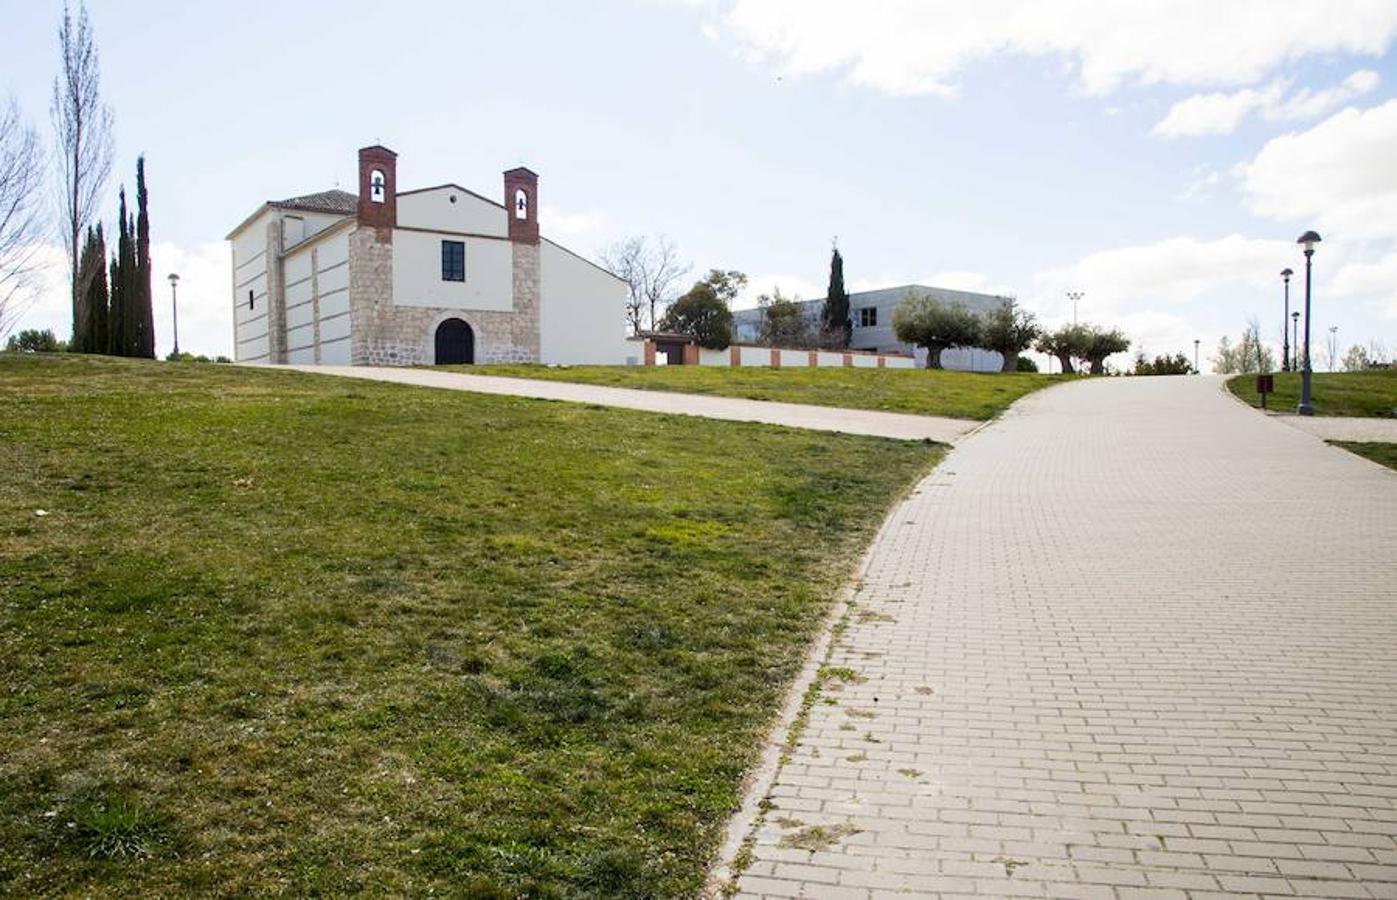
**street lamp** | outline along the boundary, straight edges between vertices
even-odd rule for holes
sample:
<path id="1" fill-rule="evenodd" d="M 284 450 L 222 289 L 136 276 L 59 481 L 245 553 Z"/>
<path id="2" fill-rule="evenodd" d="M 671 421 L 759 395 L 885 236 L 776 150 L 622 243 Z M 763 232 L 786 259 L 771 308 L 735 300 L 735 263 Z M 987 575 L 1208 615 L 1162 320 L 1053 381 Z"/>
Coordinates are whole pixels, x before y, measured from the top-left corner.
<path id="1" fill-rule="evenodd" d="M 1299 343 L 1298 342 L 1298 322 L 1300 317 L 1300 313 L 1298 310 L 1291 313 L 1292 325 L 1291 334 L 1292 332 L 1292 345 L 1296 347 L 1298 352 Z"/>
<path id="2" fill-rule="evenodd" d="M 1289 284 L 1293 271 L 1287 267 L 1280 272 L 1284 282 L 1284 313 L 1282 321 L 1283 341 L 1283 352 L 1282 371 L 1291 371 L 1290 356 L 1290 344 L 1288 340 L 1286 328 L 1286 320 L 1290 317 L 1289 302 Z"/>
<path id="3" fill-rule="evenodd" d="M 1073 325 L 1076 326 L 1078 321 L 1077 310 L 1078 301 L 1084 296 L 1084 291 L 1067 291 L 1066 295 L 1073 303 Z"/>
<path id="4" fill-rule="evenodd" d="M 177 300 L 177 286 L 180 276 L 175 273 L 169 273 L 168 278 L 172 293 L 172 312 L 173 334 L 173 354 L 177 361 L 179 356 L 178 333 Z"/>
<path id="5" fill-rule="evenodd" d="M 1306 263 L 1305 302 L 1305 327 L 1302 362 L 1302 375 L 1301 396 L 1297 411 L 1301 416 L 1313 416 L 1312 389 L 1311 381 L 1312 371 L 1309 348 L 1310 344 L 1312 264 L 1314 245 L 1322 241 L 1318 232 L 1309 229 L 1297 239 L 1297 243 L 1303 245 Z"/>
<path id="6" fill-rule="evenodd" d="M 1200 342 L 1199 338 L 1194 340 L 1195 348 L 1195 374 L 1202 374 L 1199 365 L 1199 352 Z"/>

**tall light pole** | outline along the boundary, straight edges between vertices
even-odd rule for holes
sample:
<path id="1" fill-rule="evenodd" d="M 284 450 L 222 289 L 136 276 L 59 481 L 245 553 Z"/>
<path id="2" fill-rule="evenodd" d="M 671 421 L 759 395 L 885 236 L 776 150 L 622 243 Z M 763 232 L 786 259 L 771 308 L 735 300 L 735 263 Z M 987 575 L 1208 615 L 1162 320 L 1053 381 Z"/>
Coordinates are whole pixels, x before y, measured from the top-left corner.
<path id="1" fill-rule="evenodd" d="M 1286 327 L 1286 323 L 1290 316 L 1289 303 L 1289 284 L 1293 271 L 1288 267 L 1280 272 L 1284 282 L 1284 313 L 1282 321 L 1283 341 L 1283 350 L 1282 371 L 1291 371 L 1290 354 L 1290 344 Z"/>
<path id="2" fill-rule="evenodd" d="M 1298 325 L 1300 316 L 1300 312 L 1298 310 L 1291 313 L 1292 325 L 1292 343 L 1297 349 L 1297 355 L 1299 346 L 1298 337 Z"/>
<path id="3" fill-rule="evenodd" d="M 1337 351 L 1338 347 L 1337 338 L 1338 325 L 1333 325 L 1328 328 L 1329 334 L 1328 359 L 1328 370 L 1332 372 L 1337 358 Z"/>
<path id="4" fill-rule="evenodd" d="M 1073 324 L 1075 327 L 1078 323 L 1078 302 L 1084 295 L 1084 291 L 1067 291 L 1066 296 L 1073 302 Z"/>
<path id="5" fill-rule="evenodd" d="M 1200 342 L 1199 338 L 1194 340 L 1195 348 L 1195 374 L 1202 374 L 1199 365 L 1199 352 Z"/>
<path id="6" fill-rule="evenodd" d="M 173 353 L 177 361 L 179 356 L 177 303 L 177 286 L 180 276 L 175 273 L 169 273 L 168 278 L 172 293 L 172 312 L 173 334 Z"/>
<path id="7" fill-rule="evenodd" d="M 1297 239 L 1297 243 L 1303 245 L 1306 264 L 1305 293 L 1305 326 L 1302 363 L 1302 375 L 1301 396 L 1297 411 L 1301 416 L 1313 416 L 1312 389 L 1312 369 L 1309 349 L 1310 345 L 1312 278 L 1312 258 L 1315 244 L 1321 242 L 1321 237 L 1316 231 L 1308 230 Z"/>

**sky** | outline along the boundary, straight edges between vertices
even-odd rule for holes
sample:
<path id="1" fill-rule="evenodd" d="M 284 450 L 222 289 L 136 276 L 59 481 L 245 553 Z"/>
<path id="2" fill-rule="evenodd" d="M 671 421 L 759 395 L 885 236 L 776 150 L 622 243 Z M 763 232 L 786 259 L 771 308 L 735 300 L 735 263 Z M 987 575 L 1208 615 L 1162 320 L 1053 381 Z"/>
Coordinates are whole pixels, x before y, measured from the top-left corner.
<path id="1" fill-rule="evenodd" d="M 523 163 L 540 173 L 540 221 L 544 234 L 587 256 L 627 235 L 668 235 L 697 276 L 709 268 L 740 269 L 752 279 L 739 307 L 774 289 L 807 298 L 823 297 L 832 242 L 838 241 L 851 291 L 911 283 L 1015 295 L 1049 327 L 1073 319 L 1067 290 L 1081 291 L 1079 319 L 1123 329 L 1146 354 L 1209 352 L 1256 318 L 1266 339 L 1280 345 L 1283 268 L 1305 270 L 1296 237 L 1309 228 L 1323 235 L 1314 257 L 1312 356 L 1322 369 L 1328 328 L 1337 326 L 1339 344 L 1397 343 L 1397 0 L 1335 0 L 1322 4 L 1200 0 L 980 0 L 976 4 L 905 0 L 610 0 L 489 4 L 419 0 L 208 3 L 90 0 L 106 97 L 116 116 L 116 155 L 107 220 L 114 221 L 117 184 L 133 185 L 136 155 L 147 156 L 159 354 L 171 346 L 167 271 L 179 272 L 180 349 L 204 354 L 232 353 L 228 232 L 265 201 L 355 184 L 357 148 L 379 142 L 397 151 L 400 190 L 452 181 L 491 197 L 502 196 L 501 171 Z M 0 0 L 0 100 L 10 93 L 46 141 L 61 2 Z M 70 330 L 62 256 L 55 237 L 46 283 L 18 326 Z M 1292 285 L 1292 305 L 1303 301 L 1303 277 Z"/>

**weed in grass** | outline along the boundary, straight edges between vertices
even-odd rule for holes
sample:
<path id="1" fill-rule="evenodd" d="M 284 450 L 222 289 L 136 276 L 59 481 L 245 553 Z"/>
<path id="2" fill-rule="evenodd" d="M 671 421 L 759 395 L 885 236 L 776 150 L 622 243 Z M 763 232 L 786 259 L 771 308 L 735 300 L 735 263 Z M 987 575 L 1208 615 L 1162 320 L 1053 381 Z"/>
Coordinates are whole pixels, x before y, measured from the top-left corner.
<path id="1" fill-rule="evenodd" d="M 830 826 L 807 826 L 791 834 L 784 835 L 777 844 L 780 848 L 804 850 L 813 853 L 828 849 L 836 844 L 845 837 L 860 833 L 861 829 L 851 823 L 841 823 Z"/>
<path id="2" fill-rule="evenodd" d="M 900 768 L 897 773 L 914 780 L 920 777 L 923 773 L 922 771 L 914 768 Z"/>
<path id="3" fill-rule="evenodd" d="M 168 838 L 164 819 L 127 800 L 89 802 L 80 807 L 73 816 L 74 835 L 90 857 L 117 860 L 151 856 Z"/>

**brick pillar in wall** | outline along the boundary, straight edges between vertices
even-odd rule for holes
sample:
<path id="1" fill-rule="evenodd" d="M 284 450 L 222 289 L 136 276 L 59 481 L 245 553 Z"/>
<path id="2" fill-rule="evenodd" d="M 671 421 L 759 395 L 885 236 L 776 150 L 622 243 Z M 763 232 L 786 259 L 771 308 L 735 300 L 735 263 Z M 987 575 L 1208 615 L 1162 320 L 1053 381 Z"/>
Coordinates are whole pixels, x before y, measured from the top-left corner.
<path id="1" fill-rule="evenodd" d="M 729 347 L 730 359 L 730 366 L 737 367 L 741 367 L 741 349 L 739 345 L 734 344 Z"/>
<path id="2" fill-rule="evenodd" d="M 682 361 L 684 365 L 700 365 L 700 349 L 698 345 L 693 343 L 687 343 L 683 345 L 682 356 Z"/>
<path id="3" fill-rule="evenodd" d="M 538 174 L 526 168 L 520 167 L 503 172 L 505 203 L 508 219 L 508 236 L 512 243 L 513 277 L 513 314 L 511 324 L 512 361 L 536 362 L 541 360 L 541 304 L 540 239 L 538 219 Z"/>
<path id="4" fill-rule="evenodd" d="M 852 354 L 847 352 L 843 354 L 843 366 L 848 367 L 853 367 L 853 358 Z"/>
<path id="5" fill-rule="evenodd" d="M 377 239 L 384 243 L 392 243 L 392 230 L 396 225 L 396 162 L 397 154 L 385 147 L 376 145 L 359 149 L 359 176 L 357 218 L 360 226 L 373 228 Z"/>
<path id="6" fill-rule="evenodd" d="M 644 365 L 652 367 L 656 365 L 656 346 L 654 340 L 646 339 L 643 344 L 644 350 Z"/>
<path id="7" fill-rule="evenodd" d="M 877 356 L 877 368 L 885 368 L 886 361 L 886 357 L 882 355 Z"/>
<path id="8" fill-rule="evenodd" d="M 287 358 L 286 313 L 282 253 L 282 221 L 278 218 L 268 223 L 266 238 L 266 287 L 268 350 L 268 362 L 272 364 L 286 364 Z"/>
<path id="9" fill-rule="evenodd" d="M 808 353 L 808 365 L 811 367 L 818 367 L 819 361 L 818 352 L 814 350 L 810 350 Z"/>
<path id="10" fill-rule="evenodd" d="M 770 366 L 774 369 L 779 369 L 781 366 L 781 351 L 773 347 L 770 351 Z"/>
<path id="11" fill-rule="evenodd" d="M 538 216 L 538 174 L 525 167 L 520 167 L 504 172 L 504 205 L 508 211 L 509 237 L 513 241 L 537 244 L 540 239 Z"/>

